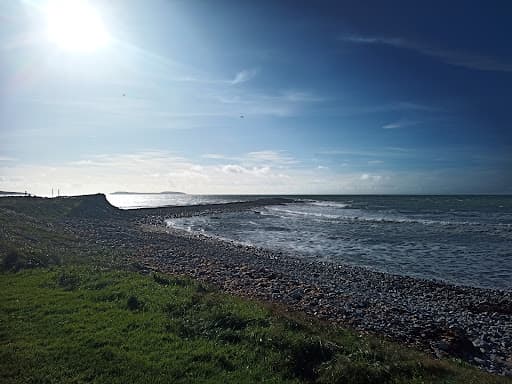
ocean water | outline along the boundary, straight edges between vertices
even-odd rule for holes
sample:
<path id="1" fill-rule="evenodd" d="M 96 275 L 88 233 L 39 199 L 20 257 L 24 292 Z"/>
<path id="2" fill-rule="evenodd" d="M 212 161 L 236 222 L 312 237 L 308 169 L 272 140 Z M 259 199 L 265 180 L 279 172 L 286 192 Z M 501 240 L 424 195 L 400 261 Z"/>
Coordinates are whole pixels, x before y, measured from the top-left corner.
<path id="1" fill-rule="evenodd" d="M 271 206 L 240 212 L 169 220 L 168 225 L 190 231 L 195 231 L 252 245 L 281 251 L 285 254 L 292 254 L 312 260 L 357 265 L 384 272 L 423 278 L 441 280 L 457 284 L 512 290 L 512 196 L 344 196 L 294 196 L 302 202 L 278 206 Z M 257 196 L 197 196 L 181 195 L 178 205 L 187 204 L 186 199 L 192 204 L 212 202 L 241 201 L 253 199 Z"/>
<path id="2" fill-rule="evenodd" d="M 251 195 L 246 196 L 228 195 L 199 195 L 163 193 L 164 194 L 108 194 L 107 198 L 110 203 L 115 206 L 122 209 L 130 209 L 156 207 L 206 204 L 215 203 L 222 203 L 253 200 L 258 198 L 261 196 Z"/>

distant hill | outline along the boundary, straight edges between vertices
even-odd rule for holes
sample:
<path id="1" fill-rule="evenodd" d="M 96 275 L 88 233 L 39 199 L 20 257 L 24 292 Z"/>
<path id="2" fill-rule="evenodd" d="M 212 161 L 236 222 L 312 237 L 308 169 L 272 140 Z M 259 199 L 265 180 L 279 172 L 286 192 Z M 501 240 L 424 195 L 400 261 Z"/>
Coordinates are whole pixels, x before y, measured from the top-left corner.
<path id="1" fill-rule="evenodd" d="M 113 195 L 152 195 L 171 194 L 175 194 L 184 195 L 187 193 L 173 191 L 153 192 L 132 192 L 122 191 L 119 191 L 111 193 Z"/>
<path id="2" fill-rule="evenodd" d="M 20 192 L 12 192 L 4 191 L 0 191 L 0 195 L 23 195 L 26 193 Z"/>

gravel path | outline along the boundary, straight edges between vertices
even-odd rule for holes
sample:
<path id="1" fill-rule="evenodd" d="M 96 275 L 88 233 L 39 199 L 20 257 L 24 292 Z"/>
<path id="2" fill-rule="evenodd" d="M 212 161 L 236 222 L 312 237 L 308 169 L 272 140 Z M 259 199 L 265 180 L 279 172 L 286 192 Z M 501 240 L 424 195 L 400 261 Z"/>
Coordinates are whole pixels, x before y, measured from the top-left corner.
<path id="1" fill-rule="evenodd" d="M 85 217 L 70 218 L 64 223 L 69 229 L 88 241 L 112 247 L 135 250 L 133 258 L 147 269 L 192 276 L 215 285 L 225 291 L 248 297 L 285 304 L 294 310 L 301 311 L 319 318 L 348 326 L 364 332 L 376 333 L 398 341 L 417 346 L 438 356 L 455 356 L 491 372 L 512 376 L 512 292 L 450 285 L 444 283 L 374 272 L 364 268 L 305 260 L 295 256 L 248 246 L 165 227 L 165 219 L 202 214 L 214 214 L 272 204 L 282 204 L 290 201 L 275 199 L 266 199 L 252 202 L 144 209 L 125 211 L 113 218 L 96 219 Z"/>

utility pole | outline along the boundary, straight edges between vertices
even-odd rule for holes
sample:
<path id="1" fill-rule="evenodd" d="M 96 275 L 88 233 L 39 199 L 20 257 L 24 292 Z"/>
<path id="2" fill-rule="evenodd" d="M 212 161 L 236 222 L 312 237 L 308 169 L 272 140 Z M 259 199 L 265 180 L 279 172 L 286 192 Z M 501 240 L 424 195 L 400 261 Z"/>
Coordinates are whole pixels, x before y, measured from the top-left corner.
<path id="1" fill-rule="evenodd" d="M 51 196 L 53 199 L 54 194 L 54 190 L 52 186 Z"/>

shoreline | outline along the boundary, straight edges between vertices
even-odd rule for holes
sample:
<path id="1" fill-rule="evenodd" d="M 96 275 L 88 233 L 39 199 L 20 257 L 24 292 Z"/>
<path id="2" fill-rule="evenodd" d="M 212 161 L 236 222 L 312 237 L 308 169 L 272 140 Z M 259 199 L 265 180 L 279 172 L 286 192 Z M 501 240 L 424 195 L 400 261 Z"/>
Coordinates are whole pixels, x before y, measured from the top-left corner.
<path id="1" fill-rule="evenodd" d="M 165 220 L 189 215 L 212 214 L 286 202 L 262 200 L 252 202 L 137 209 L 112 218 L 81 217 L 81 220 L 65 219 L 65 226 L 89 241 L 108 246 L 134 250 L 132 261 L 140 263 L 144 269 L 190 276 L 214 285 L 227 292 L 267 302 L 282 304 L 295 311 L 302 312 L 326 321 L 350 327 L 361 332 L 373 333 L 420 348 L 439 357 L 452 356 L 460 358 L 487 371 L 503 375 L 512 375 L 512 292 L 500 290 L 462 286 L 441 282 L 383 273 L 356 266 L 311 261 L 280 253 L 166 227 Z"/>
<path id="2" fill-rule="evenodd" d="M 200 239 L 218 241 L 237 246 L 247 247 L 256 251 L 268 252 L 285 257 L 298 259 L 307 263 L 310 262 L 337 267 L 345 267 L 353 269 L 360 269 L 364 271 L 399 278 L 416 280 L 426 283 L 430 283 L 449 286 L 455 288 L 464 288 L 481 290 L 507 294 L 512 293 L 512 288 L 507 289 L 496 287 L 490 287 L 465 284 L 460 284 L 447 280 L 423 277 L 389 272 L 383 271 L 367 266 L 341 262 L 330 259 L 326 260 L 322 259 L 316 259 L 309 257 L 298 256 L 291 252 L 279 250 L 273 250 L 269 248 L 258 246 L 251 243 L 235 240 L 211 234 L 194 231 L 168 225 L 167 223 L 163 223 L 166 228 L 165 232 L 175 232 L 181 236 L 189 236 Z M 147 229 L 156 225 L 150 224 Z M 151 230 L 159 230 L 152 227 Z"/>

